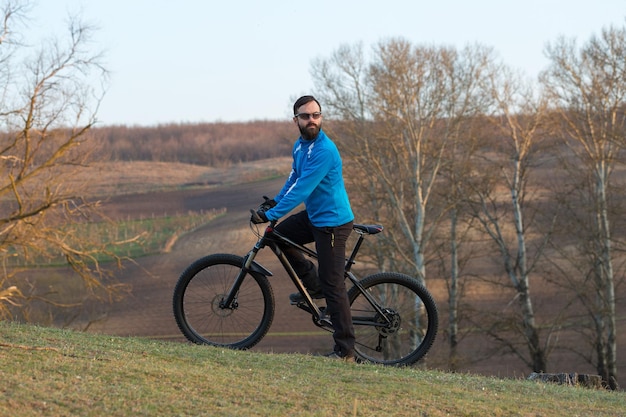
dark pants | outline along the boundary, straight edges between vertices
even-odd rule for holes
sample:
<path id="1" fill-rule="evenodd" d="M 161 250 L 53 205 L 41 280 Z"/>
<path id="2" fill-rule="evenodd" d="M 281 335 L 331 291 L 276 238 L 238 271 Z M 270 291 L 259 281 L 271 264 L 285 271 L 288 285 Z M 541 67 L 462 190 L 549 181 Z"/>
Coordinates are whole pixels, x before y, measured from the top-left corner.
<path id="1" fill-rule="evenodd" d="M 346 242 L 352 231 L 353 226 L 352 222 L 336 227 L 326 227 L 318 228 L 313 226 L 309 219 L 306 211 L 302 211 L 287 218 L 276 226 L 277 231 L 296 243 L 303 245 L 314 241 L 318 257 L 319 279 L 326 302 L 327 312 L 330 316 L 334 331 L 335 351 L 340 352 L 343 356 L 354 354 L 355 337 L 350 308 L 344 277 Z M 299 251 L 287 248 L 282 248 L 297 274 L 306 276 L 311 270 L 311 262 Z M 306 283 L 313 278 L 309 275 L 303 280 L 309 289 L 311 287 Z"/>

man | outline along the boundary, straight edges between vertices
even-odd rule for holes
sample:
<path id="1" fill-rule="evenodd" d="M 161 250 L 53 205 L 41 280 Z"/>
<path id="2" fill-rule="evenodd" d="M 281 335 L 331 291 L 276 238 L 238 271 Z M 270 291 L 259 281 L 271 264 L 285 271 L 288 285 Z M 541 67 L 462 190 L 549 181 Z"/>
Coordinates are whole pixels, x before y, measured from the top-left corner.
<path id="1" fill-rule="evenodd" d="M 260 209 L 252 215 L 251 221 L 258 223 L 280 219 L 304 201 L 305 210 L 291 216 L 277 225 L 276 230 L 298 244 L 314 242 L 318 256 L 319 279 L 312 263 L 296 250 L 284 249 L 287 256 L 313 298 L 326 298 L 326 311 L 330 316 L 333 325 L 334 351 L 327 356 L 353 362 L 355 337 L 349 302 L 344 281 L 345 253 L 346 242 L 352 230 L 354 218 L 342 176 L 342 162 L 336 146 L 322 130 L 322 117 L 321 104 L 312 96 L 308 95 L 299 98 L 293 106 L 294 114 L 293 121 L 299 128 L 300 136 L 294 144 L 292 170 L 283 188 L 273 199 L 276 205 L 266 210 Z M 303 296 L 299 293 L 289 295 L 293 304 L 303 301 Z"/>

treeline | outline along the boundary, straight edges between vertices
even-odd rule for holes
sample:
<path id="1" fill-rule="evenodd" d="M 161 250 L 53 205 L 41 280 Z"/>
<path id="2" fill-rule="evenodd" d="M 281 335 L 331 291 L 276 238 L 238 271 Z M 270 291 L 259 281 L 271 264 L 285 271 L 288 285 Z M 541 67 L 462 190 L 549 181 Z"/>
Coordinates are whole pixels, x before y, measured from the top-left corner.
<path id="1" fill-rule="evenodd" d="M 251 122 L 228 123 L 168 124 L 151 127 L 135 126 L 109 126 L 92 128 L 89 134 L 99 146 L 101 158 L 120 161 L 152 161 L 175 162 L 214 166 L 290 155 L 293 142 L 297 135 L 296 127 L 289 121 L 249 121 Z"/>

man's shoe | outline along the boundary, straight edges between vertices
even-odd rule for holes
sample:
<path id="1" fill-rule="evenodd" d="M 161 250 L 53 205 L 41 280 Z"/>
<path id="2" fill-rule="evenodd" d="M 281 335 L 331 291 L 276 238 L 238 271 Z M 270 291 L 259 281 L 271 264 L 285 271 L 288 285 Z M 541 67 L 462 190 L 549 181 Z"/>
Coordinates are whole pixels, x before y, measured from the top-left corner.
<path id="1" fill-rule="evenodd" d="M 304 296 L 299 292 L 295 293 L 289 294 L 289 298 L 292 304 L 297 304 L 301 302 L 304 302 L 305 300 Z M 320 292 L 315 292 L 317 293 L 310 292 L 309 295 L 314 299 L 323 299 L 324 295 Z"/>
<path id="2" fill-rule="evenodd" d="M 331 359 L 338 359 L 348 363 L 356 363 L 356 361 L 355 356 L 351 355 L 348 355 L 342 356 L 340 352 L 334 351 L 330 353 L 325 355 L 324 356 Z"/>

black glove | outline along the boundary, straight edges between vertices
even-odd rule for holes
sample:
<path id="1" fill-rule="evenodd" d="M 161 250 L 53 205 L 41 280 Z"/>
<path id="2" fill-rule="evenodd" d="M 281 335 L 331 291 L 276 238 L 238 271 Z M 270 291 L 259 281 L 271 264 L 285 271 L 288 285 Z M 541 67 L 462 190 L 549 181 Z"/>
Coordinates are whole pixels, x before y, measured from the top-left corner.
<path id="1" fill-rule="evenodd" d="M 259 224 L 268 222 L 269 221 L 266 216 L 264 210 L 260 209 L 256 211 L 255 211 L 251 209 L 251 216 L 250 221 L 255 224 Z"/>
<path id="2" fill-rule="evenodd" d="M 277 203 L 274 199 L 270 199 L 266 196 L 263 196 L 263 197 L 265 201 L 260 205 L 258 210 L 261 210 L 266 211 L 276 206 L 278 204 Z"/>

